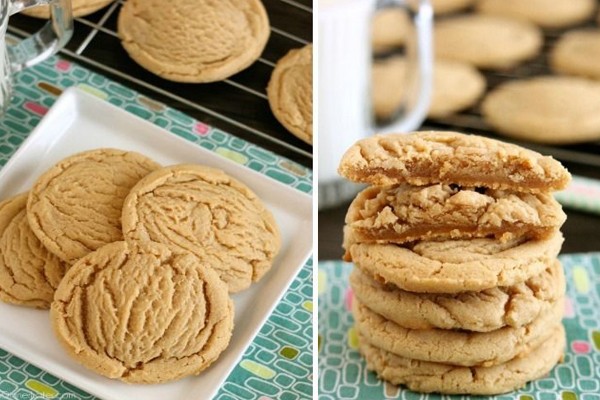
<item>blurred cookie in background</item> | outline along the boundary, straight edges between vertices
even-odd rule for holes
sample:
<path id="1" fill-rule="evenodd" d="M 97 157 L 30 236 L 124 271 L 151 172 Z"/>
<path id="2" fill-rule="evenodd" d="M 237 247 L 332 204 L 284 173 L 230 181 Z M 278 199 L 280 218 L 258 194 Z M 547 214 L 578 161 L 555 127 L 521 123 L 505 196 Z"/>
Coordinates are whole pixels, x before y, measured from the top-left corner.
<path id="1" fill-rule="evenodd" d="M 570 144 L 591 141 L 600 139 L 600 82 L 576 77 L 544 76 L 523 80 L 517 80 L 504 83 L 488 94 L 482 104 L 482 113 L 486 122 L 502 134 L 518 139 L 549 144 Z"/>
<path id="2" fill-rule="evenodd" d="M 410 20 L 405 10 L 397 8 L 388 8 L 377 12 L 373 17 L 372 26 L 372 47 L 375 52 L 382 52 L 403 46 L 409 33 Z"/>
<path id="3" fill-rule="evenodd" d="M 545 28 L 561 28 L 576 25 L 592 18 L 596 3 L 594 0 L 529 0 L 525 1 L 521 0 L 479 0 L 476 6 L 477 11 L 487 14 L 517 18 L 523 19 Z"/>
<path id="4" fill-rule="evenodd" d="M 460 62 L 444 60 L 436 60 L 434 66 L 432 95 L 428 115 L 432 118 L 446 116 L 468 108 L 475 104 L 485 90 L 486 84 L 483 75 L 470 65 Z M 403 56 L 394 56 L 382 61 L 378 61 L 374 65 L 372 73 L 372 88 L 373 106 L 376 116 L 383 119 L 390 118 L 401 106 L 407 81 L 407 62 Z"/>
<path id="5" fill-rule="evenodd" d="M 571 75 L 581 76 L 600 80 L 600 29 L 586 29 L 584 30 L 576 30 L 568 32 L 562 36 L 556 44 L 551 53 L 549 58 L 552 69 L 556 72 Z"/>
<path id="6" fill-rule="evenodd" d="M 499 70 L 511 68 L 537 55 L 542 47 L 543 41 L 542 33 L 538 27 L 528 22 L 504 17 L 470 14 L 445 19 L 437 22 L 434 28 L 434 45 L 435 55 L 439 58 L 454 60 L 469 63 L 479 68 Z"/>

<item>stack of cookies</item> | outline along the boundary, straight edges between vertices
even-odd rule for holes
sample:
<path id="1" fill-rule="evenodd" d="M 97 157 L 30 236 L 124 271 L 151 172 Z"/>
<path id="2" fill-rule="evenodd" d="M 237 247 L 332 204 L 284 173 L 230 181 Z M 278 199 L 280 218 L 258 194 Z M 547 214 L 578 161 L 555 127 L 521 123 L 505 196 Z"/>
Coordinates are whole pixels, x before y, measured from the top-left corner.
<path id="1" fill-rule="evenodd" d="M 345 259 L 356 264 L 349 280 L 354 291 L 353 312 L 363 354 L 369 367 L 382 378 L 394 384 L 402 384 L 415 391 L 455 394 L 496 394 L 510 391 L 544 375 L 562 358 L 566 336 L 561 323 L 565 288 L 564 274 L 557 259 L 563 240 L 559 230 L 566 217 L 550 192 L 565 188 L 570 179 L 569 172 L 555 160 L 517 146 L 486 138 L 450 132 L 420 132 L 408 135 L 380 135 L 361 140 L 348 150 L 341 162 L 339 172 L 349 180 L 372 185 L 359 194 L 349 208 L 344 235 Z"/>
<path id="2" fill-rule="evenodd" d="M 212 364 L 227 347 L 232 334 L 234 311 L 230 293 L 242 291 L 267 273 L 280 246 L 280 235 L 273 216 L 250 189 L 222 171 L 204 166 L 187 164 L 163 167 L 142 154 L 114 149 L 97 149 L 73 155 L 61 161 L 40 176 L 30 191 L 0 202 L 0 301 L 50 310 L 50 319 L 57 337 L 69 355 L 86 367 L 102 375 L 132 383 L 154 383 L 168 381 L 199 373 Z"/>

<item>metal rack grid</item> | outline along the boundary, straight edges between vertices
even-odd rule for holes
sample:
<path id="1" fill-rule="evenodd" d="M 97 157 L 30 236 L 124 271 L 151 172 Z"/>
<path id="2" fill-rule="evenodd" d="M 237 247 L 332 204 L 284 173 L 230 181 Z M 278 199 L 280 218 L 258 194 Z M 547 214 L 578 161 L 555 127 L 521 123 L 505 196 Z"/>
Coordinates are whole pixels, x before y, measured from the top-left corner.
<path id="1" fill-rule="evenodd" d="M 515 143 L 552 156 L 568 164 L 569 168 L 576 172 L 579 167 L 600 167 L 600 145 L 600 141 L 575 145 L 561 146 L 540 144 L 512 139 L 498 134 L 485 123 L 480 111 L 481 102 L 485 96 L 485 94 L 474 107 L 461 113 L 438 119 L 429 119 L 423 124 L 423 129 L 439 129 L 475 133 Z M 550 52 L 562 34 L 571 29 L 578 29 L 582 27 L 577 27 L 561 30 L 544 30 L 544 44 L 542 50 L 538 56 L 512 69 L 504 71 L 484 71 L 487 84 L 487 93 L 499 85 L 510 80 L 530 78 L 536 76 L 553 74 L 548 62 Z M 595 27 L 591 22 L 584 27 Z M 600 169 L 596 177 L 600 177 Z"/>
<path id="2" fill-rule="evenodd" d="M 150 97 L 163 102 L 192 116 L 197 119 L 298 162 L 307 167 L 312 167 L 312 147 L 299 140 L 285 130 L 271 113 L 266 93 L 266 87 L 276 62 L 292 48 L 299 48 L 312 41 L 312 0 L 263 0 L 271 25 L 271 35 L 262 56 L 249 68 L 223 81 L 206 84 L 186 84 L 167 81 L 152 74 L 136 64 L 122 48 L 117 32 L 117 21 L 120 8 L 125 0 L 118 0 L 109 6 L 91 15 L 75 19 L 75 33 L 68 45 L 61 51 L 61 55 L 67 57 L 128 86 Z M 27 36 L 41 27 L 45 21 L 16 14 L 9 20 L 9 32 L 21 36 Z"/>

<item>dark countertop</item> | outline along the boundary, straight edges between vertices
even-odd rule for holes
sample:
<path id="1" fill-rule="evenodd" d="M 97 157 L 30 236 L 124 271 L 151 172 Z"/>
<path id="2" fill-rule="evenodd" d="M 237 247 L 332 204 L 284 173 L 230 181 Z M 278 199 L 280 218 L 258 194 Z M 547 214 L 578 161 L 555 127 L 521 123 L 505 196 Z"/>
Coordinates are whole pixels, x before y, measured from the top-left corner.
<path id="1" fill-rule="evenodd" d="M 572 253 L 600 251 L 600 215 L 581 212 L 573 210 L 565 209 L 567 220 L 562 229 L 565 238 L 562 253 Z M 319 211 L 318 238 L 318 255 L 320 261 L 341 259 L 343 253 L 342 246 L 342 230 L 345 216 L 349 203 L 325 210 Z M 570 163 L 564 163 L 572 173 L 593 178 L 600 179 L 600 168 Z"/>
<path id="2" fill-rule="evenodd" d="M 201 121 L 293 160 L 312 169 L 312 147 L 293 136 L 277 121 L 271 112 L 266 95 L 266 88 L 275 63 L 291 49 L 301 47 L 312 41 L 312 0 L 263 0 L 271 25 L 271 34 L 265 50 L 258 61 L 245 70 L 224 81 L 206 84 L 187 84 L 168 81 L 152 74 L 135 63 L 124 50 L 116 33 L 118 16 L 123 0 L 119 0 L 104 9 L 85 17 L 75 19 L 75 31 L 74 36 L 60 55 L 104 75 L 153 99 L 160 101 Z M 15 15 L 10 18 L 9 33 L 23 36 L 38 30 L 45 21 L 21 15 Z"/>

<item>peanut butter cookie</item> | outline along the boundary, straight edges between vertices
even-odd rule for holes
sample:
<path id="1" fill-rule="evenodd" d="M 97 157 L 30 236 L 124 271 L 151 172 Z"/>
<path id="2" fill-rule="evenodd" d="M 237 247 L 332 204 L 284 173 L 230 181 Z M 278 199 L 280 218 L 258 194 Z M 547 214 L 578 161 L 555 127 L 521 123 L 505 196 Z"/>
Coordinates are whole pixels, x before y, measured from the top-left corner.
<path id="1" fill-rule="evenodd" d="M 584 30 L 576 30 L 565 33 L 553 47 L 550 57 L 550 62 L 554 71 L 570 75 L 575 75 L 600 80 L 600 29 L 586 29 Z"/>
<path id="2" fill-rule="evenodd" d="M 487 367 L 504 363 L 523 353 L 527 353 L 536 348 L 551 337 L 555 327 L 561 324 L 563 314 L 564 302 L 562 298 L 553 304 L 552 307 L 529 324 L 518 328 L 506 327 L 489 332 L 473 332 L 439 329 L 414 330 L 403 328 L 391 321 L 387 320 L 362 304 L 355 298 L 353 302 L 353 313 L 357 329 L 360 334 L 369 338 L 370 343 L 382 349 L 405 358 L 469 367 L 478 366 Z"/>
<path id="3" fill-rule="evenodd" d="M 309 44 L 302 48 L 292 50 L 279 60 L 272 74 L 267 90 L 270 107 L 277 120 L 290 132 L 303 141 L 312 144 L 313 126 L 313 117 L 312 113 L 313 103 L 313 81 L 312 77 L 313 67 L 312 57 L 313 45 Z"/>
<path id="4" fill-rule="evenodd" d="M 547 340 L 531 351 L 520 355 L 505 363 L 489 367 L 465 367 L 415 360 L 398 356 L 371 344 L 368 337 L 360 336 L 360 350 L 367 362 L 368 369 L 375 371 L 381 378 L 397 385 L 405 385 L 411 390 L 427 393 L 434 392 L 449 394 L 491 395 L 504 393 L 521 388 L 529 381 L 543 377 L 560 361 L 564 353 L 566 343 L 564 328 L 559 324 L 550 330 L 550 335 Z"/>
<path id="5" fill-rule="evenodd" d="M 377 185 L 391 185 L 401 183 L 407 183 L 418 186 L 435 183 L 456 184 L 469 187 L 481 186 L 496 189 L 509 189 L 528 192 L 541 192 L 564 189 L 570 181 L 570 176 L 566 169 L 557 161 L 551 158 L 515 145 L 479 136 L 450 132 L 440 132 L 430 131 L 405 135 L 397 134 L 376 135 L 356 142 L 344 155 L 340 163 L 338 171 L 343 177 L 356 182 Z"/>
<path id="6" fill-rule="evenodd" d="M 409 32 L 411 22 L 405 10 L 397 8 L 388 8 L 376 12 L 372 21 L 372 47 L 375 52 L 383 52 L 404 45 Z"/>
<path id="7" fill-rule="evenodd" d="M 44 247 L 34 234 L 29 226 L 26 215 L 27 193 L 7 199 L 0 203 L 0 300 L 14 304 L 46 309 L 50 307 L 55 291 L 66 271 L 66 265 Z"/>
<path id="8" fill-rule="evenodd" d="M 401 243 L 419 240 L 483 237 L 492 236 L 505 239 L 517 236 L 526 236 L 532 238 L 548 238 L 565 222 L 566 217 L 560 205 L 551 194 L 545 193 L 534 194 L 513 191 L 478 188 L 467 188 L 456 185 L 435 184 L 428 186 L 412 186 L 406 185 L 379 187 L 370 187 L 359 193 L 348 209 L 346 217 L 346 232 L 352 235 L 356 241 L 363 243 Z"/>
<path id="9" fill-rule="evenodd" d="M 465 292 L 451 295 L 443 294 L 421 294 L 404 291 L 390 284 L 381 284 L 359 269 L 355 268 L 350 275 L 350 281 L 354 294 L 362 304 L 383 317 L 406 329 L 459 329 L 478 332 L 489 332 L 507 326 L 517 328 L 529 324 L 542 314 L 547 312 L 565 293 L 565 279 L 560 263 L 556 260 L 546 270 L 522 283 L 507 287 L 497 287 L 478 292 Z"/>
<path id="10" fill-rule="evenodd" d="M 138 153 L 112 149 L 98 149 L 76 154 L 61 161 L 39 177 L 30 192 L 27 207 L 27 216 L 32 230 L 46 248 L 67 263 L 72 264 L 80 258 L 106 244 L 122 239 L 121 218 L 121 210 L 123 202 L 129 191 L 139 180 L 150 172 L 160 167 L 157 163 Z"/>
<path id="11" fill-rule="evenodd" d="M 83 258 L 70 269 L 57 289 L 50 316 L 55 333 L 68 354 L 84 366 L 104 376 L 132 383 L 152 383 L 165 382 L 200 373 L 216 360 L 229 343 L 233 326 L 233 303 L 228 295 L 226 286 L 208 265 L 199 261 L 192 255 L 174 255 L 163 246 L 154 246 L 149 253 L 131 248 L 124 242 L 114 242 Z"/>
<path id="12" fill-rule="evenodd" d="M 355 243 L 349 235 L 345 235 L 346 261 L 354 261 L 356 266 L 382 283 L 389 283 L 408 291 L 426 293 L 443 293 L 450 294 L 468 291 L 479 291 L 500 286 L 511 286 L 521 283 L 542 272 L 553 264 L 563 242 L 563 238 L 561 232 L 556 232 L 551 238 L 543 240 L 528 240 L 522 237 L 503 242 L 492 239 L 481 239 L 434 241 L 425 241 L 405 246 L 390 244 L 373 244 Z"/>
<path id="13" fill-rule="evenodd" d="M 524 80 L 510 81 L 500 85 L 486 95 L 481 108 L 485 121 L 500 133 L 509 137 L 535 142 L 551 144 L 569 144 L 600 140 L 600 82 L 575 77 L 559 76 L 543 76 Z"/>
<path id="14" fill-rule="evenodd" d="M 220 81 L 245 69 L 260 57 L 270 35 L 269 19 L 261 0 L 222 0 L 218 1 L 202 0 L 174 0 L 170 1 L 156 0 L 127 0 L 121 8 L 118 21 L 118 32 L 123 46 L 133 60 L 151 72 L 161 77 L 172 81 L 198 83 Z"/>
<path id="15" fill-rule="evenodd" d="M 124 203 L 122 217 L 125 240 L 142 246 L 146 243 L 162 243 L 176 253 L 192 252 L 203 262 L 215 269 L 228 285 L 231 293 L 241 291 L 260 279 L 271 267 L 273 260 L 280 247 L 280 238 L 278 228 L 272 215 L 250 189 L 220 170 L 197 165 L 176 165 L 158 170 L 141 180 L 131 191 Z"/>

